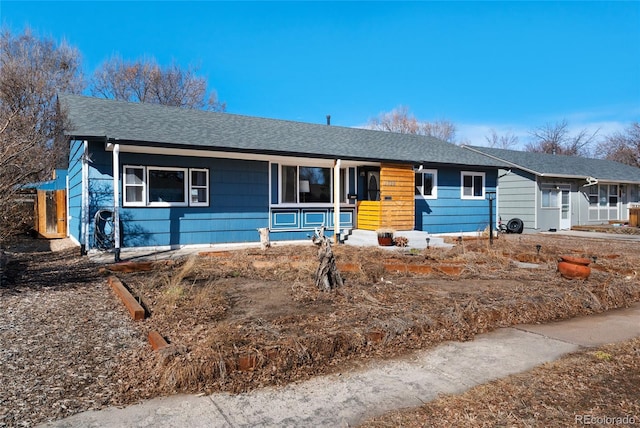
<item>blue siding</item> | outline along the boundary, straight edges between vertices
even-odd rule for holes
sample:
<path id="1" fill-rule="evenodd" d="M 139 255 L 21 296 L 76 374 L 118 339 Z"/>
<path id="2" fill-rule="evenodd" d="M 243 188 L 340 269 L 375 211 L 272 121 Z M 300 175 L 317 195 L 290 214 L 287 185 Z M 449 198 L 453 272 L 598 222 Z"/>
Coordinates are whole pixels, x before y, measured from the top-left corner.
<path id="1" fill-rule="evenodd" d="M 91 161 L 88 168 L 89 184 L 88 188 L 89 194 L 89 248 L 95 247 L 94 237 L 95 227 L 95 216 L 99 210 L 106 210 L 113 211 L 114 207 L 113 192 L 113 170 L 112 165 L 113 153 L 104 151 L 104 142 L 90 142 L 88 148 Z"/>
<path id="2" fill-rule="evenodd" d="M 487 199 L 481 200 L 473 200 L 461 199 L 461 170 L 470 171 L 485 172 L 485 191 L 496 191 L 497 170 L 488 170 L 467 168 L 461 169 L 449 168 L 445 169 L 439 168 L 438 173 L 438 182 L 437 199 L 430 199 L 416 198 L 415 202 L 416 218 L 416 229 L 433 233 L 453 233 L 483 231 L 489 224 L 489 203 Z M 495 221 L 495 200 L 494 202 L 494 223 Z"/>
<path id="3" fill-rule="evenodd" d="M 150 207 L 121 208 L 121 219 L 123 235 L 123 247 L 138 246 L 166 246 L 259 241 L 258 228 L 269 227 L 269 205 L 268 162 L 205 158 L 168 156 L 155 156 L 121 153 L 120 159 L 121 165 L 129 164 L 136 165 L 208 168 L 210 176 L 210 207 L 174 207 L 170 208 Z"/>
<path id="4" fill-rule="evenodd" d="M 67 196 L 69 205 L 68 220 L 68 231 L 69 235 L 79 242 L 83 242 L 81 234 L 81 215 L 82 193 L 82 165 L 83 145 L 83 141 L 71 140 L 70 147 L 68 173 L 69 187 Z"/>
<path id="5" fill-rule="evenodd" d="M 333 209 L 328 207 L 297 207 L 280 209 L 269 206 L 278 202 L 278 164 L 258 161 L 120 153 L 120 170 L 125 165 L 159 166 L 189 168 L 207 168 L 209 172 L 209 207 L 121 207 L 120 212 L 123 247 L 142 246 L 168 246 L 259 241 L 258 228 L 271 227 L 271 240 L 307 239 L 315 227 L 326 225 L 330 236 L 333 222 Z M 437 233 L 451 233 L 481 231 L 489 224 L 487 200 L 461 200 L 461 168 L 438 168 L 438 199 L 416 199 L 416 229 Z M 93 246 L 93 220 L 96 212 L 101 209 L 113 210 L 112 153 L 104 151 L 104 142 L 90 142 L 89 147 L 91 162 L 89 166 L 90 246 Z M 71 235 L 81 242 L 81 200 L 82 142 L 72 140 L 69 167 L 69 230 Z M 350 183 L 349 194 L 357 190 L 363 200 L 364 180 L 357 169 L 350 167 L 348 173 Z M 498 170 L 463 168 L 485 173 L 485 191 L 495 191 Z M 341 211 L 341 226 L 345 228 L 354 227 L 354 208 Z"/>

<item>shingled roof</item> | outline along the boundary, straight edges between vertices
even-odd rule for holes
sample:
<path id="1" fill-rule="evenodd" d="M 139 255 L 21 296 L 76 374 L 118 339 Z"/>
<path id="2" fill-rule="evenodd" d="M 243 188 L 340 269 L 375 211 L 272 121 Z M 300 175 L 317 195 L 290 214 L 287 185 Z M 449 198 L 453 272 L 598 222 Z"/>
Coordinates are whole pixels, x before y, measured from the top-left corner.
<path id="1" fill-rule="evenodd" d="M 607 181 L 633 183 L 640 183 L 640 168 L 635 167 L 604 159 L 597 159 L 574 156 L 556 155 L 484 147 L 464 146 L 469 150 L 478 153 L 482 153 L 492 158 L 506 163 L 512 166 L 535 174 L 539 176 L 552 177 L 584 178 L 592 177 L 602 181 Z"/>
<path id="2" fill-rule="evenodd" d="M 438 139 L 424 136 L 392 133 L 355 128 L 321 125 L 180 108 L 144 103 L 133 103 L 74 95 L 59 95 L 59 103 L 69 120 L 65 134 L 71 138 L 116 140 L 121 144 L 192 148 L 221 151 L 355 160 L 493 167 L 505 166 L 503 163 Z"/>

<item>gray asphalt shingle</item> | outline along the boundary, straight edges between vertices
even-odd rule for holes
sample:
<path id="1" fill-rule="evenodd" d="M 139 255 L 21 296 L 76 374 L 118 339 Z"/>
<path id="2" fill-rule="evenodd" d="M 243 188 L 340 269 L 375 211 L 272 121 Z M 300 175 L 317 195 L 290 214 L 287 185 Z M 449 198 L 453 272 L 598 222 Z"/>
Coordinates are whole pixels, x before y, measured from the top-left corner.
<path id="1" fill-rule="evenodd" d="M 209 149 L 213 150 L 359 160 L 407 162 L 415 163 L 494 167 L 503 166 L 503 163 L 443 141 L 429 137 L 334 126 L 314 124 L 170 107 L 153 104 L 132 103 L 74 95 L 59 95 L 60 105 L 68 115 L 69 123 L 65 132 L 68 136 L 82 139 L 105 137 L 116 140 L 123 144 L 140 144 Z"/>
<path id="2" fill-rule="evenodd" d="M 593 177 L 602 181 L 608 181 L 640 183 L 640 168 L 633 167 L 610 160 L 538 153 L 483 147 L 468 146 L 467 149 L 483 153 L 522 169 L 528 170 L 540 176 L 570 176 L 580 178 Z"/>

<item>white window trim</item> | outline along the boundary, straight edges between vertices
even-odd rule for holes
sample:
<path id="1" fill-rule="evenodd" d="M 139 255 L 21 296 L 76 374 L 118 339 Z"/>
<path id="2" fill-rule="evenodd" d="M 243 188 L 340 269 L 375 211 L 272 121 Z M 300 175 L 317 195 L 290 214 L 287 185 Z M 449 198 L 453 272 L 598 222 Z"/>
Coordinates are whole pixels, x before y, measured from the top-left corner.
<path id="1" fill-rule="evenodd" d="M 599 209 L 599 184 L 590 185 L 586 192 L 588 207 L 591 210 L 595 210 Z M 596 203 L 594 204 L 591 203 L 591 196 L 595 196 L 596 200 Z M 592 193 L 592 192 L 595 188 L 595 192 Z"/>
<path id="2" fill-rule="evenodd" d="M 561 201 L 562 189 L 555 185 L 550 184 L 546 185 L 542 185 L 540 191 L 541 196 L 540 203 L 540 208 L 544 210 L 559 210 L 561 207 Z M 556 191 L 556 205 L 554 206 L 548 205 L 550 206 L 544 206 L 544 198 L 542 197 L 545 190 L 552 191 Z"/>
<path id="3" fill-rule="evenodd" d="M 147 166 L 146 169 L 147 174 L 146 177 L 147 181 L 146 185 L 147 189 L 147 206 L 152 207 L 183 207 L 188 206 L 188 176 L 189 172 L 187 168 L 163 167 Z M 150 201 L 149 194 L 150 191 L 149 180 L 150 171 L 179 171 L 183 172 L 184 177 L 183 184 L 183 191 L 184 197 L 182 202 L 164 202 Z"/>
<path id="4" fill-rule="evenodd" d="M 309 206 L 332 206 L 334 202 L 334 190 L 333 167 L 314 162 L 306 162 L 302 163 L 283 163 L 278 165 L 278 207 Z M 296 194 L 296 202 L 283 202 L 282 179 L 284 167 L 296 167 L 296 179 L 300 179 L 300 167 L 323 168 L 328 169 L 332 172 L 330 175 L 330 202 L 302 202 L 299 197 L 300 195 L 299 190 Z M 339 202 L 342 204 L 348 204 L 349 176 L 349 167 L 339 168 L 345 171 L 344 175 L 345 179 L 343 183 L 339 183 L 344 188 L 346 200 Z"/>
<path id="5" fill-rule="evenodd" d="M 122 182 L 123 190 L 123 207 L 185 207 L 189 206 L 194 207 L 205 207 L 209 206 L 210 193 L 209 168 L 189 168 L 175 167 L 153 166 L 131 165 L 123 165 L 123 178 Z M 183 171 L 185 178 L 183 188 L 185 199 L 181 202 L 151 202 L 149 199 L 149 186 L 148 186 L 150 170 L 169 171 Z M 130 202 L 126 201 L 126 169 L 143 169 L 143 181 L 142 185 L 143 191 L 143 202 Z M 207 199 L 206 203 L 199 202 L 191 203 L 190 198 L 192 186 L 191 179 L 191 171 L 204 171 L 206 174 L 206 191 Z"/>
<path id="6" fill-rule="evenodd" d="M 485 197 L 486 187 L 486 173 L 482 172 L 466 171 L 461 171 L 460 178 L 460 189 L 461 199 L 468 200 L 484 200 L 486 196 Z M 482 177 L 482 196 L 475 196 L 471 195 L 471 196 L 464 195 L 464 176 L 470 176 L 475 177 L 479 176 Z"/>
<path id="7" fill-rule="evenodd" d="M 430 199 L 437 199 L 438 184 L 438 173 L 437 169 L 416 169 L 413 173 L 422 175 L 425 173 L 429 173 L 433 175 L 433 180 L 432 195 L 424 195 L 424 175 L 422 181 L 423 185 L 420 188 L 420 195 L 415 195 L 414 193 L 415 198 Z"/>
<path id="8" fill-rule="evenodd" d="M 209 183 L 209 169 L 205 168 L 190 168 L 188 173 L 189 177 L 189 181 L 188 194 L 187 198 L 189 202 L 189 206 L 198 207 L 208 207 L 209 205 L 210 192 Z M 206 191 L 205 193 L 206 197 L 206 202 L 191 202 L 191 195 L 194 188 L 199 189 L 203 188 L 203 186 L 194 187 L 194 185 L 192 182 L 192 172 L 204 172 L 206 177 L 204 182 L 206 183 L 204 187 Z"/>
<path id="9" fill-rule="evenodd" d="M 123 165 L 123 171 L 122 178 L 123 190 L 122 195 L 123 203 L 123 207 L 145 207 L 147 200 L 147 191 L 146 186 L 147 182 L 146 175 L 146 169 L 144 166 L 136 165 Z M 127 169 L 135 169 L 142 170 L 142 185 L 129 185 L 126 183 L 127 175 Z M 129 202 L 126 200 L 127 194 L 127 187 L 142 187 L 142 201 Z"/>

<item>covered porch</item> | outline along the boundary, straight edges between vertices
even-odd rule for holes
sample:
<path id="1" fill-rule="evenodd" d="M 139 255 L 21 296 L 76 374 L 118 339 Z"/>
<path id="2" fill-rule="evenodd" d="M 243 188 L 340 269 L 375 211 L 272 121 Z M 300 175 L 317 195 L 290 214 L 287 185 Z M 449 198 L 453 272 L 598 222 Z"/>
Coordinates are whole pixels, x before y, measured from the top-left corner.
<path id="1" fill-rule="evenodd" d="M 365 230 L 374 231 L 378 229 L 392 229 L 398 231 L 410 231 L 415 229 L 415 201 L 414 197 L 415 175 L 412 165 L 387 164 L 383 162 L 378 170 L 364 169 L 360 170 L 360 181 L 364 189 L 358 195 L 356 228 Z"/>

